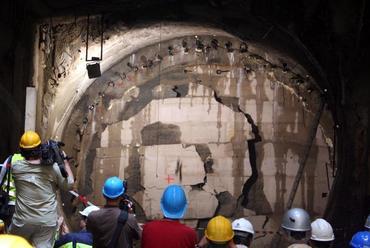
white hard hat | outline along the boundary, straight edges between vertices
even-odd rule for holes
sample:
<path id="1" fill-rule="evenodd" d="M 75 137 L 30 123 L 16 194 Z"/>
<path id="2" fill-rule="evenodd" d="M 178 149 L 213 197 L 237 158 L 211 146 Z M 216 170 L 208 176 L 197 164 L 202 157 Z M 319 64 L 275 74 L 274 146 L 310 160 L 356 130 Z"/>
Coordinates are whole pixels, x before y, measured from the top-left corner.
<path id="1" fill-rule="evenodd" d="M 370 214 L 369 214 L 366 221 L 364 226 L 366 226 L 364 227 L 370 229 Z"/>
<path id="2" fill-rule="evenodd" d="M 334 235 L 332 227 L 326 220 L 319 218 L 312 222 L 311 225 L 312 230 L 311 234 L 311 238 L 312 240 L 321 241 L 333 241 L 334 239 Z"/>
<path id="3" fill-rule="evenodd" d="M 78 212 L 83 216 L 88 217 L 88 216 L 91 212 L 99 210 L 100 209 L 96 206 L 92 205 L 93 206 L 89 206 L 84 209 L 85 210 Z"/>
<path id="4" fill-rule="evenodd" d="M 304 209 L 298 208 L 294 208 L 287 210 L 283 217 L 283 220 L 281 226 L 286 229 L 290 231 L 299 231 L 303 232 L 312 230 L 311 229 L 310 222 L 310 218 L 308 214 Z"/>
<path id="5" fill-rule="evenodd" d="M 240 218 L 235 220 L 232 222 L 232 229 L 235 231 L 239 231 L 251 233 L 253 236 L 254 234 L 254 230 L 252 225 L 249 221 L 244 218 Z"/>

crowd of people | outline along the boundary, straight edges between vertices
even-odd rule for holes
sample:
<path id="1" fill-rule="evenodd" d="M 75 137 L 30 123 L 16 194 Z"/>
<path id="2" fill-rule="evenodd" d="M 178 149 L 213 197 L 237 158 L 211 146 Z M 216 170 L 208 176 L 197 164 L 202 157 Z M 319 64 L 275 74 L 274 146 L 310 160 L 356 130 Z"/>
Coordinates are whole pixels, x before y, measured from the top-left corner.
<path id="1" fill-rule="evenodd" d="M 203 236 L 199 237 L 194 229 L 182 223 L 188 204 L 185 192 L 181 185 L 173 184 L 169 185 L 164 189 L 160 203 L 160 208 L 164 218 L 141 224 L 137 221 L 132 203 L 125 196 L 127 187 L 124 181 L 115 176 L 107 178 L 102 188 L 102 193 L 105 199 L 105 204 L 102 208 L 92 205 L 79 212 L 80 218 L 80 230 L 76 232 L 70 232 L 58 224 L 58 212 L 57 189 L 69 190 L 72 186 L 74 181 L 72 172 L 64 155 L 64 166 L 65 174 L 61 173 L 61 168 L 56 164 L 49 165 L 43 164 L 42 156 L 40 148 L 41 140 L 37 133 L 28 130 L 22 137 L 20 143 L 20 153 L 7 158 L 0 168 L 0 186 L 2 194 L 0 196 L 0 226 L 0 247 L 6 248 L 21 247 L 52 248 L 50 247 L 71 248 L 77 247 L 82 248 L 94 247 L 99 248 L 134 247 L 134 240 L 139 240 L 142 248 L 193 248 L 197 247 L 220 248 L 242 248 L 251 247 L 256 232 L 251 222 L 245 218 L 239 218 L 232 221 L 223 216 L 218 215 L 209 220 Z M 280 236 L 289 248 L 322 247 L 332 247 L 335 239 L 333 228 L 326 220 L 319 218 L 311 222 L 309 214 L 302 208 L 291 208 L 284 214 L 281 225 Z M 349 244 L 350 247 L 359 248 L 370 247 L 370 215 L 365 222 L 365 230 L 356 233 Z"/>

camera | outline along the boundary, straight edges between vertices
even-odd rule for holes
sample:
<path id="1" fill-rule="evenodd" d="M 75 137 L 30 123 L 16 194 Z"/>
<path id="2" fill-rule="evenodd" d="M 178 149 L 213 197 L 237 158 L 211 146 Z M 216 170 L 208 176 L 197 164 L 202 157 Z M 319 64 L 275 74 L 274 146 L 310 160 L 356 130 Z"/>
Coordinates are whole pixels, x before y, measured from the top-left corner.
<path id="1" fill-rule="evenodd" d="M 125 192 L 122 197 L 123 198 L 119 203 L 119 207 L 122 211 L 123 210 L 130 212 L 135 213 L 135 208 L 134 201 L 130 198 L 132 197 L 128 196 Z M 122 180 L 123 184 L 123 186 L 125 189 L 126 192 L 128 187 L 127 182 L 126 180 Z"/>
<path id="2" fill-rule="evenodd" d="M 61 147 L 65 145 L 63 142 L 53 140 L 49 140 L 45 143 L 41 145 L 41 157 L 43 164 L 49 165 L 53 165 L 55 162 L 58 165 L 62 176 L 66 178 L 68 175 L 65 169 L 64 160 L 67 159 L 67 158 L 64 153 L 61 149 Z"/>
<path id="3" fill-rule="evenodd" d="M 135 206 L 133 202 L 129 196 L 125 194 L 124 193 L 123 198 L 119 203 L 119 208 L 122 210 L 126 210 L 124 211 L 135 213 Z"/>

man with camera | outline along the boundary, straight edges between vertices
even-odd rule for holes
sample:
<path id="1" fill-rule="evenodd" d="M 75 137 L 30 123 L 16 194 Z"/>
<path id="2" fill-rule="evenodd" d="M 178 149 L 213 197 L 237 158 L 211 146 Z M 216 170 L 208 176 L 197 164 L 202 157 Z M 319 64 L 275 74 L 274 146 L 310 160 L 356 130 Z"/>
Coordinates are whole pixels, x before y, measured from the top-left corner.
<path id="1" fill-rule="evenodd" d="M 110 177 L 105 181 L 102 192 L 106 200 L 106 205 L 102 209 L 90 213 L 87 218 L 87 230 L 93 234 L 93 248 L 114 248 L 118 247 L 125 248 L 132 248 L 134 239 L 139 240 L 141 237 L 141 229 L 138 224 L 134 214 L 131 214 L 131 208 L 125 204 L 125 199 L 124 197 L 126 189 L 125 183 L 117 177 Z"/>
<path id="2" fill-rule="evenodd" d="M 68 190 L 73 184 L 73 174 L 66 159 L 63 165 L 59 165 L 56 163 L 47 163 L 46 160 L 56 162 L 54 159 L 46 159 L 43 153 L 52 154 L 44 151 L 53 150 L 47 145 L 43 145 L 39 136 L 36 132 L 28 131 L 22 135 L 20 142 L 20 151 L 25 160 L 20 160 L 11 165 L 11 171 L 15 181 L 16 192 L 16 198 L 15 211 L 10 228 L 10 233 L 16 235 L 22 236 L 38 248 L 46 248 L 53 247 L 55 234 L 57 229 L 57 189 Z M 64 169 L 66 177 L 61 176 Z M 61 153 L 55 156 L 60 156 Z"/>

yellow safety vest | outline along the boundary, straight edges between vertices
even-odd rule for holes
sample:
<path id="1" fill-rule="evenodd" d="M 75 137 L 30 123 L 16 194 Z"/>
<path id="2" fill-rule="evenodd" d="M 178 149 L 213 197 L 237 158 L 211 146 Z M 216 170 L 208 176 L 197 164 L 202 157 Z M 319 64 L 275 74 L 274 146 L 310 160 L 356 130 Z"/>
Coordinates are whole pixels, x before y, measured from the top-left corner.
<path id="1" fill-rule="evenodd" d="M 16 195 L 16 191 L 14 181 L 12 174 L 10 174 L 9 194 L 9 205 L 15 205 Z M 20 160 L 24 160 L 24 157 L 20 154 L 16 153 L 12 156 L 11 163 L 12 164 Z M 3 179 L 5 180 L 2 187 L 2 188 L 6 193 L 7 189 L 7 181 L 8 177 L 6 176 L 7 177 Z"/>

